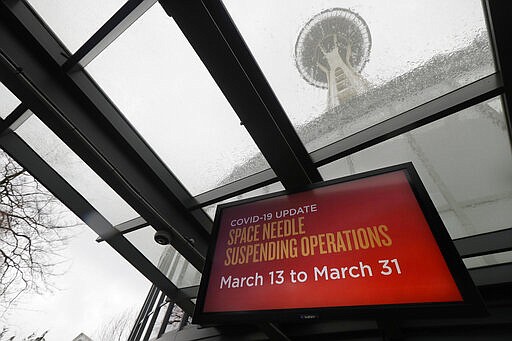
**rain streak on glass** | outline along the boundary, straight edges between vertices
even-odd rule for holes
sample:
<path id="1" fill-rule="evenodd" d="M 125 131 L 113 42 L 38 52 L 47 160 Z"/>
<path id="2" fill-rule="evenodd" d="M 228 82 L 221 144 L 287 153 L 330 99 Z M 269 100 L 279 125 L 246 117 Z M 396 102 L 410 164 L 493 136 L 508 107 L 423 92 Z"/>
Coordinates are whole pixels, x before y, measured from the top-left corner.
<path id="1" fill-rule="evenodd" d="M 449 116 L 323 166 L 318 169 L 325 180 L 406 162 L 412 162 L 415 167 L 450 235 L 454 239 L 509 228 L 512 215 L 512 156 L 506 122 L 500 96 Z"/>
<path id="2" fill-rule="evenodd" d="M 150 9 L 94 60 L 86 68 L 106 93 L 145 140 L 193 196 L 269 168 L 268 164 L 247 131 L 211 76 L 174 21 L 163 10 L 158 4 Z"/>
<path id="3" fill-rule="evenodd" d="M 225 5 L 307 149 L 313 151 L 399 114 L 495 72 L 482 6 L 479 0 L 414 1 L 398 0 L 391 2 L 376 0 L 270 1 L 249 2 L 234 0 L 223 0 Z"/>
<path id="4" fill-rule="evenodd" d="M 31 115 L 16 131 L 25 142 L 72 186 L 101 214 L 113 225 L 119 224 L 138 216 L 137 212 L 128 204 L 74 152 L 51 130 L 35 115 Z M 89 223 L 85 217 L 84 222 Z"/>

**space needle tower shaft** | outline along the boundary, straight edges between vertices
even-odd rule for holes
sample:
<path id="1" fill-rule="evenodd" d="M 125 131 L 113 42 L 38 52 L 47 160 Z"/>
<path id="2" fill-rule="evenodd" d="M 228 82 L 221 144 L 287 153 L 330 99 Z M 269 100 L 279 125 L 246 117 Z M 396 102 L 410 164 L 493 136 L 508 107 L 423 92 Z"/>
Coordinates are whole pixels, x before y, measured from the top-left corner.
<path id="1" fill-rule="evenodd" d="M 350 10 L 338 8 L 333 8 L 322 12 L 313 17 L 303 28 L 300 33 L 295 48 L 295 59 L 297 67 L 303 78 L 309 83 L 314 86 L 327 89 L 327 109 L 333 108 L 352 97 L 366 91 L 367 83 L 361 75 L 361 71 L 364 67 L 368 59 L 371 47 L 371 39 L 368 27 L 362 18 Z"/>

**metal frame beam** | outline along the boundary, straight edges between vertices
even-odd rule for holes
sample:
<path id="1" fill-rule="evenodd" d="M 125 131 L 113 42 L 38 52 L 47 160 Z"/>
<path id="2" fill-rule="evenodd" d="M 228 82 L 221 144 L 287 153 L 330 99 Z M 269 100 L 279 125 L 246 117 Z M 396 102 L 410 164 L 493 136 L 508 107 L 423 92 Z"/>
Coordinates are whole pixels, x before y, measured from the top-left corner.
<path id="1" fill-rule="evenodd" d="M 310 154 L 316 166 L 321 166 L 409 131 L 472 106 L 486 100 L 502 94 L 504 90 L 499 74 L 493 74 L 482 79 L 439 97 L 399 115 L 319 149 Z M 279 179 L 271 170 L 267 170 L 196 196 L 194 204 L 189 205 L 189 209 L 196 209 L 249 191 L 279 181 Z"/>
<path id="2" fill-rule="evenodd" d="M 167 298 L 168 302 L 168 305 L 167 305 L 165 314 L 163 318 L 162 323 L 160 327 L 158 332 L 157 337 L 158 338 L 164 334 L 167 327 L 169 323 L 169 320 L 172 314 L 173 308 L 174 310 L 174 304 L 175 304 L 173 300 L 169 300 L 169 298 Z"/>
<path id="3" fill-rule="evenodd" d="M 20 103 L 4 120 L 0 119 L 0 135 L 4 134 L 4 133 L 9 131 L 13 131 L 29 118 L 33 114 L 28 111 L 28 107 L 23 103 Z"/>
<path id="4" fill-rule="evenodd" d="M 198 0 L 182 1 L 173 1 L 161 0 L 160 3 L 169 16 L 173 18 L 192 46 L 226 97 L 268 162 L 283 184 L 286 189 L 296 188 L 322 180 L 319 173 L 274 93 L 223 5 L 221 1 L 202 1 Z"/>
<path id="5" fill-rule="evenodd" d="M 17 135 L 12 132 L 0 136 L 0 147 L 22 166 L 28 170 L 32 175 L 38 181 L 101 237 L 105 239 L 109 244 L 115 250 L 147 278 L 156 285 L 167 295 L 175 298 L 177 304 L 191 314 L 195 306 L 191 301 L 191 297 L 185 292 L 179 289 L 133 245 L 125 238 L 117 233 L 113 226 L 98 212 L 70 185 Z"/>
<path id="6" fill-rule="evenodd" d="M 187 211 L 182 201 L 193 201 L 191 196 L 145 143 L 85 72 L 80 70 L 73 73 L 73 79 L 63 71 L 46 46 L 58 46 L 52 34 L 45 31 L 29 32 L 26 28 L 45 29 L 36 23 L 40 20 L 24 7 L 25 3 L 20 2 L 11 9 L 1 2 L 0 39 L 1 52 L 0 65 L 1 81 L 13 92 L 78 155 L 149 223 L 156 229 L 169 229 L 173 235 L 173 246 L 198 269 L 202 269 L 208 244 L 209 235 L 208 230 L 211 221 L 204 212 L 201 219 Z"/>
<path id="7" fill-rule="evenodd" d="M 272 169 L 268 169 L 239 180 L 214 189 L 198 195 L 194 197 L 194 201 L 187 207 L 191 210 L 206 206 L 250 191 L 256 189 L 266 186 L 279 181 L 276 175 Z"/>
<path id="8" fill-rule="evenodd" d="M 149 225 L 142 217 L 138 217 L 128 221 L 114 226 L 114 228 L 118 231 L 123 234 L 128 233 L 137 229 L 145 227 Z"/>
<path id="9" fill-rule="evenodd" d="M 503 105 L 507 122 L 510 140 L 512 144 L 512 62 L 512 38 L 510 34 L 511 29 L 510 18 L 510 13 L 512 13 L 512 4 L 510 1 L 490 0 L 483 0 L 483 5 L 486 12 L 486 16 L 490 39 L 493 47 L 496 66 L 501 76 L 505 92 L 503 96 Z"/>
<path id="10" fill-rule="evenodd" d="M 149 316 L 154 305 L 159 291 L 155 286 L 151 286 L 149 294 L 148 296 L 147 303 L 143 308 L 141 317 L 136 328 L 135 327 L 136 332 L 133 338 L 134 341 L 139 341 L 142 336 Z"/>
<path id="11" fill-rule="evenodd" d="M 98 55 L 153 5 L 155 4 L 157 0 L 129 0 L 89 39 L 64 63 L 63 68 L 67 71 L 77 68 L 83 68 Z"/>
<path id="12" fill-rule="evenodd" d="M 11 13 L 21 20 L 19 22 L 20 27 L 18 29 L 22 26 L 26 31 L 31 33 L 31 40 L 38 44 L 45 46 L 45 51 L 38 56 L 40 57 L 50 57 L 60 65 L 64 64 L 70 56 L 71 54 L 67 48 L 57 36 L 50 29 L 43 20 L 31 20 L 31 19 L 39 16 L 34 9 L 26 1 L 16 0 L 0 0 L 0 11 L 6 14 Z M 16 69 L 21 73 L 22 69 Z M 6 20 L 2 15 L 3 20 Z"/>
<path id="13" fill-rule="evenodd" d="M 135 218 L 120 224 L 113 226 L 116 231 L 116 235 L 121 234 L 129 233 L 142 228 L 150 225 L 141 217 L 136 217 L 138 218 Z M 102 237 L 99 237 L 95 240 L 98 242 L 106 241 Z"/>
<path id="14" fill-rule="evenodd" d="M 133 151 L 132 155 L 137 155 L 145 165 L 145 167 L 157 180 L 163 182 L 159 191 L 169 191 L 165 198 L 161 198 L 154 203 L 166 204 L 167 199 L 175 202 L 180 209 L 194 204 L 195 200 L 187 190 L 162 161 L 144 141 L 108 98 L 98 87 L 88 74 L 82 70 L 76 70 L 67 74 L 69 78 L 94 105 L 102 116 L 120 136 L 127 148 L 131 148 Z M 201 231 L 203 238 L 208 235 L 211 230 L 211 219 L 203 212 L 201 216 L 190 216 L 196 225 L 202 227 Z"/>
<path id="15" fill-rule="evenodd" d="M 165 297 L 165 293 L 161 292 L 158 300 L 155 306 L 154 305 L 154 310 L 145 335 L 143 341 L 148 341 L 151 335 L 157 319 Z"/>
<path id="16" fill-rule="evenodd" d="M 510 283 L 512 282 L 512 263 L 507 263 L 501 264 L 494 265 L 475 268 L 469 270 L 470 275 L 477 286 L 495 285 L 499 284 Z"/>
<path id="17" fill-rule="evenodd" d="M 152 297 L 154 294 L 154 290 L 157 288 L 153 285 L 152 285 L 141 308 L 132 328 L 127 341 L 134 341 L 140 327 L 141 327 L 141 323 L 143 319 L 147 313 L 147 310 Z"/>
<path id="18" fill-rule="evenodd" d="M 13 131 L 0 136 L 0 147 L 12 157 L 17 162 L 23 167 L 28 170 L 30 174 L 65 205 L 78 217 L 83 221 L 100 236 L 108 239 L 114 234 L 114 230 L 112 226 L 87 200 L 70 185 L 17 135 Z"/>
<path id="19" fill-rule="evenodd" d="M 454 243 L 461 257 L 466 258 L 508 251 L 512 250 L 512 228 L 496 231 L 470 236 L 454 240 Z"/>
<path id="20" fill-rule="evenodd" d="M 490 99 L 503 93 L 503 85 L 499 74 L 493 74 L 488 76 L 428 102 L 412 109 L 331 144 L 311 153 L 311 156 L 316 166 L 321 166 L 341 158 L 362 150 L 399 135 L 470 107 L 486 100 Z"/>

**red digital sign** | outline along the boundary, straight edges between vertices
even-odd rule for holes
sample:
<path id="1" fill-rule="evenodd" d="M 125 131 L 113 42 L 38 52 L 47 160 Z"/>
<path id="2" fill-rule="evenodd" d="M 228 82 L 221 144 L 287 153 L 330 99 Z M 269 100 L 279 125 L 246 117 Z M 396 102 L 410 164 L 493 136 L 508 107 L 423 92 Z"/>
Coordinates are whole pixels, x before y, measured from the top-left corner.
<path id="1" fill-rule="evenodd" d="M 289 312 L 290 316 L 315 318 L 330 308 L 355 308 L 433 303 L 463 304 L 467 284 L 461 289 L 459 271 L 452 268 L 462 266 L 457 254 L 449 264 L 439 245 L 441 238 L 444 247 L 449 238 L 436 212 L 442 230 L 434 231 L 427 218 L 433 213 L 425 214 L 425 198 L 411 179 L 412 166 L 408 164 L 367 176 L 331 182 L 300 192 L 275 195 L 254 201 L 229 204 L 218 209 L 215 224 L 215 241 L 209 255 L 198 301 L 196 321 L 222 321 L 224 317 L 250 315 L 255 312 L 269 312 L 269 317 L 276 317 L 276 312 Z"/>

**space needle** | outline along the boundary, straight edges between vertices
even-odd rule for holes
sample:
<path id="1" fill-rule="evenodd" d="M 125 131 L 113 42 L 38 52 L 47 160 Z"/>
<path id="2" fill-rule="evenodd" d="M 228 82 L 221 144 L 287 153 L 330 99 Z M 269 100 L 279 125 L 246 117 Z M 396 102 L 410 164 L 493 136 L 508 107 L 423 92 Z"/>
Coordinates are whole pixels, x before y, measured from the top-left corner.
<path id="1" fill-rule="evenodd" d="M 371 38 L 369 29 L 365 21 L 357 14 L 348 9 L 338 8 L 331 8 L 323 11 L 311 18 L 300 31 L 295 47 L 295 60 L 297 68 L 304 79 L 311 85 L 328 90 L 327 101 L 327 109 L 334 108 L 344 101 L 365 91 L 368 85 L 366 80 L 360 74 L 368 60 L 371 48 Z"/>

